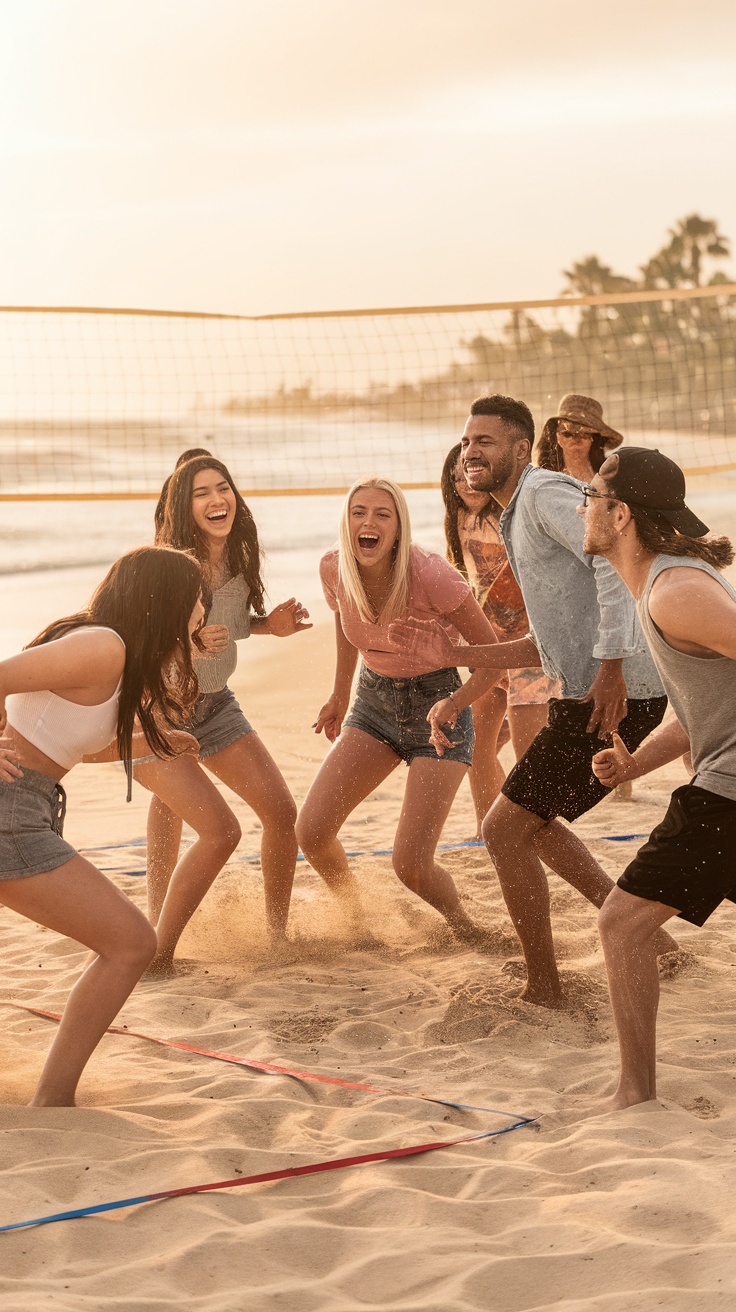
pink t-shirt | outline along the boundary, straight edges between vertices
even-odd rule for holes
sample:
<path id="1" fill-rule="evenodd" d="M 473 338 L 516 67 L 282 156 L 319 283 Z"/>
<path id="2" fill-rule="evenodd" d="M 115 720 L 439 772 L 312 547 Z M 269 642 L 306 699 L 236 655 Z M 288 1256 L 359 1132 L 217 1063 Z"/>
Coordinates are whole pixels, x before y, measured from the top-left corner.
<path id="1" fill-rule="evenodd" d="M 410 658 L 392 648 L 388 641 L 387 626 L 363 621 L 355 604 L 348 599 L 338 581 L 338 548 L 333 548 L 320 561 L 320 575 L 325 597 L 330 608 L 339 614 L 344 634 L 350 643 L 358 649 L 366 665 L 376 673 L 396 678 L 414 677 L 428 672 L 433 666 L 416 657 Z M 410 551 L 410 578 L 407 616 L 422 620 L 437 619 L 456 641 L 458 635 L 452 624 L 444 621 L 472 594 L 468 585 L 455 568 L 438 555 L 412 544 Z"/>

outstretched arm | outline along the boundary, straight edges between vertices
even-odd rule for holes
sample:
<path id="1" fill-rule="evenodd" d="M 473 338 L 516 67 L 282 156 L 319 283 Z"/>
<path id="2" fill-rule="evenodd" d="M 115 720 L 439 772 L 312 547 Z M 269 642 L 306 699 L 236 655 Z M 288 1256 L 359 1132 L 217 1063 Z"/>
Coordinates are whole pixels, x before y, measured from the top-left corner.
<path id="1" fill-rule="evenodd" d="M 388 634 L 391 645 L 411 658 L 427 663 L 429 669 L 439 669 L 456 666 L 467 667 L 477 670 L 539 667 L 541 663 L 539 652 L 532 638 L 528 637 L 510 642 L 475 645 L 455 644 L 437 620 L 423 621 L 410 619 L 395 621 L 389 626 Z"/>

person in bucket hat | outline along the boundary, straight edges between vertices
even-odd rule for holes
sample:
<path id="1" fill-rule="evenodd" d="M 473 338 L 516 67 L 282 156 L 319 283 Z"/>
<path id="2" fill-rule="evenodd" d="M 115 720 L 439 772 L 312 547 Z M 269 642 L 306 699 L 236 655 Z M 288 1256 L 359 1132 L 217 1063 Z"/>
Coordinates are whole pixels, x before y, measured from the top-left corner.
<path id="1" fill-rule="evenodd" d="M 590 482 L 611 450 L 621 445 L 623 436 L 604 422 L 602 404 L 593 398 L 573 393 L 564 396 L 559 403 L 557 415 L 546 420 L 539 442 L 537 462 L 540 467 L 565 472 L 582 482 Z"/>

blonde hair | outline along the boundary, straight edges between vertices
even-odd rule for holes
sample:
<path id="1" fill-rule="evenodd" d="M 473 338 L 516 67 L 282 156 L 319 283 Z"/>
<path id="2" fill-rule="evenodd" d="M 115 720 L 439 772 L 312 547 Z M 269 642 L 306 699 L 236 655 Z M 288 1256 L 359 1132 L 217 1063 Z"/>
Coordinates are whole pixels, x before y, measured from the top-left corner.
<path id="1" fill-rule="evenodd" d="M 339 582 L 350 601 L 354 603 L 362 620 L 369 623 L 380 623 L 385 625 L 405 615 L 408 608 L 410 575 L 411 529 L 408 507 L 403 493 L 398 485 L 387 479 L 372 476 L 358 481 L 348 490 L 341 514 L 339 528 Z M 373 488 L 389 493 L 394 503 L 399 525 L 399 533 L 392 565 L 392 585 L 381 612 L 377 615 L 367 596 L 358 564 L 353 552 L 349 515 L 352 498 L 359 490 Z"/>

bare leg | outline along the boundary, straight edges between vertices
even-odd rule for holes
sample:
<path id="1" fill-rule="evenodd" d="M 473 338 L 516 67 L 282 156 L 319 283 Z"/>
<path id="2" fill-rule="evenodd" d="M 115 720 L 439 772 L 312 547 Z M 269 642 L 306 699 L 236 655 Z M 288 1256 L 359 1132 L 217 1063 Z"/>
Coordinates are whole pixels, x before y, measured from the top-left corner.
<path id="1" fill-rule="evenodd" d="M 255 732 L 251 732 L 221 751 L 206 759 L 205 765 L 252 808 L 262 824 L 261 858 L 267 921 L 272 937 L 277 940 L 285 936 L 298 849 L 295 832 L 296 806 L 282 775 L 262 741 Z"/>
<path id="2" fill-rule="evenodd" d="M 547 724 L 549 708 L 547 703 L 516 704 L 508 707 L 508 717 L 512 744 L 516 760 L 520 760 L 540 731 Z"/>
<path id="3" fill-rule="evenodd" d="M 520 940 L 527 966 L 527 984 L 523 996 L 526 1001 L 550 1007 L 561 1007 L 563 998 L 554 951 L 551 927 L 548 882 L 535 848 L 536 836 L 545 823 L 542 818 L 528 811 L 500 795 L 483 823 L 483 836 L 496 869 L 508 910 Z"/>
<path id="4" fill-rule="evenodd" d="M 239 841 L 240 827 L 234 814 L 193 756 L 185 755 L 167 761 L 161 760 L 136 768 L 136 778 L 160 799 L 165 810 L 181 818 L 195 830 L 198 838 L 182 856 L 167 884 L 157 923 L 158 950 L 150 971 L 156 974 L 171 974 L 175 949 L 183 930 Z M 164 887 L 162 879 L 156 886 L 156 897 Z"/>
<path id="5" fill-rule="evenodd" d="M 419 757 L 412 762 L 393 849 L 393 867 L 401 882 L 443 915 L 457 935 L 466 940 L 477 939 L 483 932 L 464 910 L 452 877 L 435 859 L 436 848 L 446 819 L 467 767 L 458 762 Z"/>
<path id="6" fill-rule="evenodd" d="M 595 1110 L 617 1110 L 656 1098 L 656 1023 L 659 995 L 659 980 L 656 960 L 655 937 L 662 924 L 676 914 L 677 910 L 664 904 L 638 898 L 615 886 L 608 898 L 599 916 L 599 926 L 606 962 L 611 1000 L 619 1044 L 621 1065 L 618 1088 L 610 1101 Z"/>
<path id="7" fill-rule="evenodd" d="M 601 908 L 614 886 L 614 881 L 609 877 L 575 833 L 557 820 L 552 820 L 537 830 L 534 839 L 535 850 L 544 863 L 597 907 Z M 655 949 L 658 956 L 679 949 L 676 942 L 665 930 L 661 929 L 655 933 Z"/>
<path id="8" fill-rule="evenodd" d="M 498 737 L 506 712 L 506 694 L 503 688 L 494 687 L 473 703 L 473 716 L 475 732 L 475 745 L 472 766 L 469 773 L 469 780 L 476 814 L 477 832 L 479 836 L 482 821 L 501 790 L 505 776 L 498 757 Z"/>
<path id="9" fill-rule="evenodd" d="M 87 860 L 77 855 L 56 870 L 23 879 L 0 882 L 0 898 L 5 905 L 28 918 L 89 947 L 96 954 L 70 992 L 58 1031 L 47 1057 L 31 1104 L 73 1106 L 76 1087 L 87 1061 L 157 950 L 155 932 L 140 911 Z"/>
<path id="10" fill-rule="evenodd" d="M 172 874 L 177 864 L 182 832 L 182 818 L 171 809 L 155 793 L 150 802 L 147 824 L 147 842 L 146 849 L 148 918 L 153 925 L 157 924 Z M 137 768 L 134 775 L 139 782 L 144 782 Z"/>
<path id="11" fill-rule="evenodd" d="M 322 764 L 310 788 L 297 821 L 296 832 L 301 849 L 310 865 L 320 874 L 330 890 L 340 898 L 353 918 L 359 922 L 363 917 L 356 880 L 349 867 L 345 851 L 337 836 L 347 817 L 400 763 L 400 758 L 391 748 L 361 730 L 350 727 L 344 729 Z"/>

